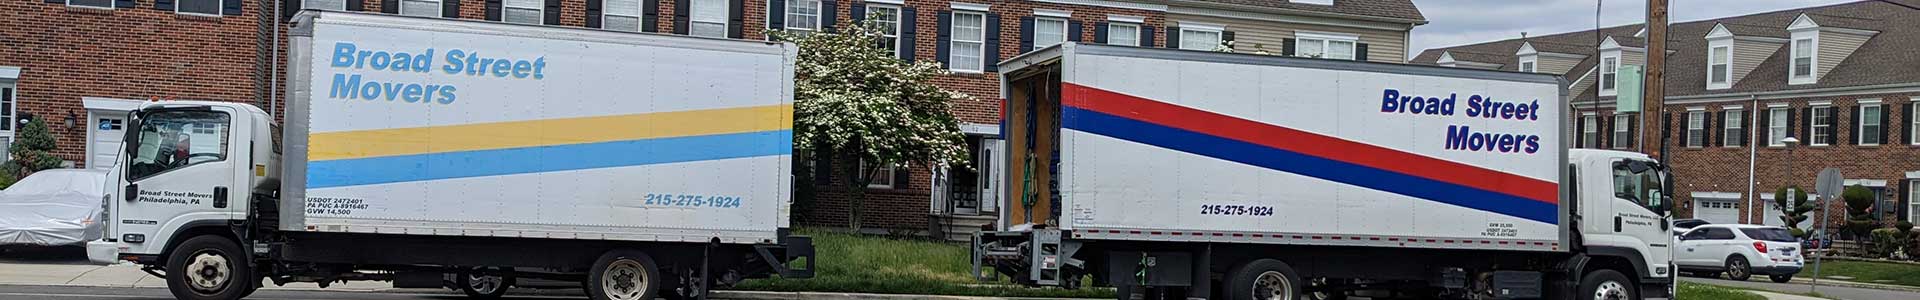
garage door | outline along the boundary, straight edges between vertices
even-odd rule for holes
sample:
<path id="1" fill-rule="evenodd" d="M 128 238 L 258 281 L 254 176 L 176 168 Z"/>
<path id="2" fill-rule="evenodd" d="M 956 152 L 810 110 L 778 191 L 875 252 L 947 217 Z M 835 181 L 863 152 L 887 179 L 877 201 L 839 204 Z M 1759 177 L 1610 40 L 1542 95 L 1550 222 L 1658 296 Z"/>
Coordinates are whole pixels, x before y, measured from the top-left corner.
<path id="1" fill-rule="evenodd" d="M 89 147 L 90 157 L 88 163 L 88 168 L 99 169 L 110 169 L 120 152 L 120 144 L 124 137 L 125 117 L 101 113 L 95 115 L 90 125 L 93 131 L 90 135 L 91 140 Z"/>
<path id="2" fill-rule="evenodd" d="M 1694 213 L 1695 218 L 1701 219 L 1714 224 L 1739 224 L 1737 200 L 1731 199 L 1705 199 L 1695 198 L 1696 203 Z"/>

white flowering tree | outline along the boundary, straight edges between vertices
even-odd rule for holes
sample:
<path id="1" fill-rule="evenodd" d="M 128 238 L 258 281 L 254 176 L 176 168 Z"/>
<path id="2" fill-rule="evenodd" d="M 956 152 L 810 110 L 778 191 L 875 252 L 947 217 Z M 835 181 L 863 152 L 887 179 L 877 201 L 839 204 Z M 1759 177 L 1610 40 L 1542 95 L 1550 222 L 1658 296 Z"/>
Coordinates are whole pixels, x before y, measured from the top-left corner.
<path id="1" fill-rule="evenodd" d="M 885 166 L 921 166 L 931 167 L 948 163 L 964 163 L 967 159 L 963 134 L 959 131 L 957 119 L 950 112 L 950 102 L 972 99 L 967 95 L 942 89 L 930 82 L 937 76 L 948 74 L 939 64 L 926 61 L 906 62 L 880 46 L 880 31 L 868 21 L 857 26 L 843 26 L 839 32 L 813 32 L 805 33 L 778 31 L 771 33 L 777 40 L 795 42 L 801 50 L 796 64 L 794 106 L 794 145 L 796 153 L 810 153 L 818 159 L 851 158 L 863 163 L 850 163 L 845 177 L 851 182 L 850 225 L 857 230 L 862 224 L 866 188 Z"/>

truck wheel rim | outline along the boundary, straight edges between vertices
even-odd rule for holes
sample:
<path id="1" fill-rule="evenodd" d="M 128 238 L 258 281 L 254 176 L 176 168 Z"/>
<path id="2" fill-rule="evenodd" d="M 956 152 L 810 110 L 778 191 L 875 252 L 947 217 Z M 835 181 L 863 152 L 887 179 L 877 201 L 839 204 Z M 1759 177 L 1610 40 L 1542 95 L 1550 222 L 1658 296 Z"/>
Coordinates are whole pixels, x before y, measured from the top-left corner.
<path id="1" fill-rule="evenodd" d="M 207 293 L 218 293 L 228 284 L 230 276 L 229 271 L 230 262 L 225 256 L 217 252 L 209 251 L 195 252 L 185 270 L 187 280 L 192 288 L 197 291 Z"/>
<path id="2" fill-rule="evenodd" d="M 468 288 L 480 294 L 492 294 L 502 287 L 503 278 L 496 276 L 472 275 L 468 275 Z"/>
<path id="3" fill-rule="evenodd" d="M 602 279 L 603 290 L 610 299 L 633 300 L 641 300 L 642 295 L 647 289 L 649 279 L 643 267 L 636 261 L 623 259 L 611 263 Z"/>
<path id="4" fill-rule="evenodd" d="M 1290 283 L 1283 274 L 1275 271 L 1268 271 L 1262 273 L 1256 277 L 1252 293 L 1255 298 L 1273 300 L 1290 300 L 1296 294 Z"/>
<path id="5" fill-rule="evenodd" d="M 1627 291 L 1624 285 L 1616 281 L 1607 281 L 1601 283 L 1596 289 L 1593 296 L 1595 300 L 1621 300 L 1627 298 Z"/>

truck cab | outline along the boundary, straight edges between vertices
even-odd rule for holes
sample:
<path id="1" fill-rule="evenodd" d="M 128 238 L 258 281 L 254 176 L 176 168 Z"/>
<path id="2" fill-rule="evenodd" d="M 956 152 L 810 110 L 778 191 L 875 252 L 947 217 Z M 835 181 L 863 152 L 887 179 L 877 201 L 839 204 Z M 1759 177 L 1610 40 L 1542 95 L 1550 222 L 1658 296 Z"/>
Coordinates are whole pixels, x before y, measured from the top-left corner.
<path id="1" fill-rule="evenodd" d="M 206 101 L 152 101 L 131 112 L 120 156 L 107 174 L 111 183 L 107 201 L 111 216 L 106 239 L 88 244 L 88 256 L 93 262 L 108 263 L 118 260 L 128 260 L 148 265 L 164 263 L 171 245 L 181 242 L 175 237 L 214 233 L 245 241 L 250 217 L 251 207 L 257 199 L 270 199 L 278 188 L 279 147 L 273 135 L 272 117 L 254 106 L 239 103 Z"/>
<path id="2" fill-rule="evenodd" d="M 1572 182 L 1574 210 L 1578 212 L 1578 239 L 1589 264 L 1617 270 L 1639 284 L 1643 293 L 1671 288 L 1673 281 L 1672 249 L 1674 238 L 1670 232 L 1671 177 L 1666 168 L 1648 155 L 1634 152 L 1585 149 L 1569 149 L 1568 180 Z"/>

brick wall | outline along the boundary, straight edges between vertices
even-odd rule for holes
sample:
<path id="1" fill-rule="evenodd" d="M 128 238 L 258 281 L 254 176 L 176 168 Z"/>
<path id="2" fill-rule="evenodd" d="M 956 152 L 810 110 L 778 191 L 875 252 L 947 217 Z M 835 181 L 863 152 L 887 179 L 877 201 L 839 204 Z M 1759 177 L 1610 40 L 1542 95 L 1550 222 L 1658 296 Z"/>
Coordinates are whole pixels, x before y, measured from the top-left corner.
<path id="1" fill-rule="evenodd" d="M 153 0 L 136 0 L 133 7 L 110 9 L 74 7 L 37 0 L 0 2 L 0 56 L 0 66 L 21 67 L 16 96 L 19 113 L 32 113 L 48 123 L 57 140 L 57 156 L 84 166 L 87 120 L 81 97 L 101 97 L 131 99 L 165 98 L 257 102 L 264 97 L 258 70 L 260 1 L 245 1 L 242 14 L 218 17 L 178 15 L 171 11 L 155 10 Z M 70 115 L 73 119 L 74 127 L 63 126 Z"/>

